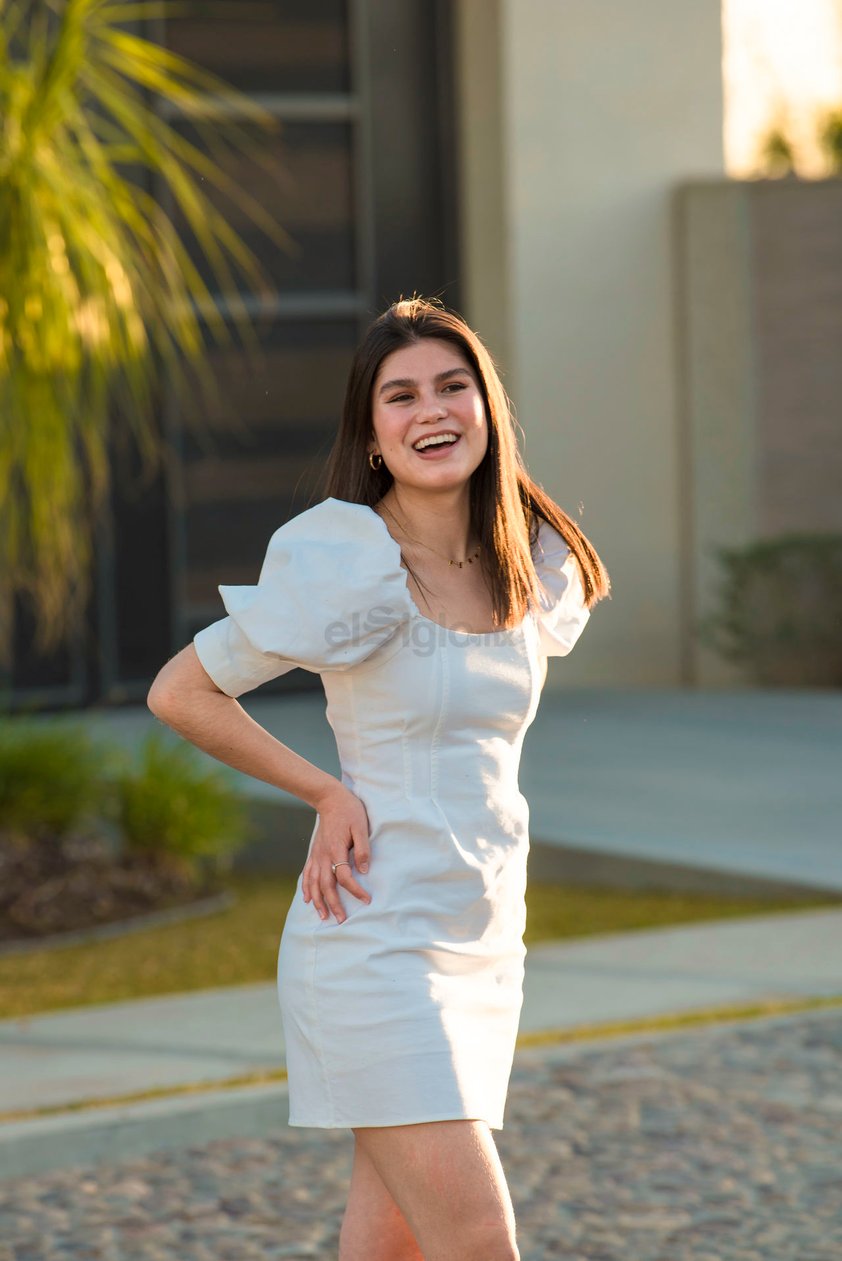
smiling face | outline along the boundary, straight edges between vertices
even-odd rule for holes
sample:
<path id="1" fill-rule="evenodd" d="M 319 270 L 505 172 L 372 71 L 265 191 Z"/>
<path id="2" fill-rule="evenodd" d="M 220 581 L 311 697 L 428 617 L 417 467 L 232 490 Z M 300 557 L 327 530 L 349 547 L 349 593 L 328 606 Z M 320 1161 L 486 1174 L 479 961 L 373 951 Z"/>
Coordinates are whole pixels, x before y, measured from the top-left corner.
<path id="1" fill-rule="evenodd" d="M 484 401 L 477 374 L 461 351 L 454 344 L 438 338 L 423 338 L 384 357 L 375 378 L 372 395 L 372 423 L 375 437 L 368 450 L 379 451 L 396 484 L 439 490 L 466 484 L 484 457 L 489 440 Z M 426 437 L 448 434 L 457 439 L 430 444 L 420 451 L 414 445 Z"/>

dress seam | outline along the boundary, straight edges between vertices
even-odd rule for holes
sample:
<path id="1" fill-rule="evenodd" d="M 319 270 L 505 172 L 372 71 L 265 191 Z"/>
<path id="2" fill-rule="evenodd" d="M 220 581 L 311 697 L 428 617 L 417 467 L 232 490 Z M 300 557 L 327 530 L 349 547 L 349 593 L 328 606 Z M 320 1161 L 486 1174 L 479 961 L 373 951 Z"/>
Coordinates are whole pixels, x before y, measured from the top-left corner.
<path id="1" fill-rule="evenodd" d="M 413 780 L 412 773 L 411 754 L 408 745 L 408 740 L 407 723 L 404 721 L 401 733 L 401 745 L 403 766 L 404 795 L 408 800 L 414 795 L 412 792 L 412 784 Z"/>
<path id="2" fill-rule="evenodd" d="M 431 738 L 430 753 L 430 794 L 432 799 L 438 803 L 439 775 L 439 752 L 440 736 L 449 699 L 450 676 L 449 671 L 450 664 L 448 647 L 444 645 L 438 657 L 441 662 L 441 701 L 435 727 Z"/>
<path id="3" fill-rule="evenodd" d="M 346 677 L 347 683 L 347 690 L 351 723 L 351 728 L 354 745 L 354 766 L 361 767 L 361 748 L 360 729 L 358 718 L 357 700 L 353 674 L 349 673 Z"/>
<path id="4" fill-rule="evenodd" d="M 336 1111 L 334 1099 L 330 1083 L 330 1077 L 325 1063 L 324 1050 L 325 1045 L 321 1014 L 318 998 L 318 988 L 316 982 L 316 973 L 319 954 L 319 941 L 317 933 L 314 927 L 313 936 L 313 955 L 310 982 L 318 1041 L 317 1053 L 321 1075 L 324 1083 L 325 1093 L 331 1119 L 331 1125 L 335 1124 Z"/>
<path id="5" fill-rule="evenodd" d="M 531 681 L 531 691 L 530 704 L 525 720 L 525 726 L 521 733 L 521 748 L 528 728 L 536 716 L 540 702 L 543 689 L 543 681 L 540 670 L 541 658 L 539 627 L 536 620 L 533 616 L 530 623 L 532 631 L 525 636 L 526 652 Z M 518 781 L 520 768 L 520 754 L 518 760 Z"/>

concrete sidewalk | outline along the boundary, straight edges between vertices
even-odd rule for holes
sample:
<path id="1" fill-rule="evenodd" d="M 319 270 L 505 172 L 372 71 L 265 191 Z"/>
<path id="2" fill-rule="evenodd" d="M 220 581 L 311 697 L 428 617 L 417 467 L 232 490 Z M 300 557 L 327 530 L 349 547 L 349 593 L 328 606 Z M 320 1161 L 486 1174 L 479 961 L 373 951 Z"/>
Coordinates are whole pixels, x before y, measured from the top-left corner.
<path id="1" fill-rule="evenodd" d="M 762 1002 L 842 995 L 842 907 L 613 935 L 533 946 L 528 952 L 521 1036 L 629 1020 Z M 64 1106 L 158 1089 L 223 1083 L 233 1078 L 284 1067 L 282 1031 L 274 984 L 269 983 L 108 1005 L 0 1022 L 0 1112 Z M 259 1090 L 260 1105 L 255 1111 L 254 1090 L 231 1089 L 226 1094 L 171 1100 L 174 1110 L 162 1101 L 0 1124 L 0 1177 L 38 1171 L 67 1161 L 104 1158 L 116 1141 L 108 1126 L 130 1126 L 132 1154 L 169 1142 L 195 1142 L 229 1133 L 261 1132 L 267 1106 L 282 1107 L 283 1086 Z M 244 1111 L 237 1115 L 236 1098 L 244 1100 Z"/>
<path id="2" fill-rule="evenodd" d="M 588 690 L 546 694 L 524 749 L 521 785 L 530 805 L 530 835 L 561 867 L 570 855 L 615 883 L 635 883 L 660 870 L 667 886 L 692 887 L 694 875 L 739 892 L 744 881 L 842 894 L 842 696 L 830 692 L 626 693 Z M 529 952 L 521 1031 L 530 1034 L 735 1005 L 842 995 L 842 906 L 532 946 Z M 44 1107 L 71 1108 L 80 1102 L 202 1084 L 218 1085 L 234 1077 L 283 1068 L 282 1031 L 274 984 L 269 983 L 0 1022 L 0 1113 Z M 286 1103 L 282 1084 L 235 1089 L 0 1124 L 0 1177 L 235 1134 L 265 1133 L 267 1124 L 284 1124 Z M 248 701 L 249 713 L 283 740 L 326 769 L 336 771 L 336 754 L 321 695 Z M 90 717 L 110 738 L 131 748 L 155 721 L 146 711 L 117 711 Z M 232 773 L 243 789 L 274 802 L 285 794 Z"/>
<path id="3" fill-rule="evenodd" d="M 715 691 L 577 688 L 544 692 L 536 718 L 525 735 L 519 784 L 530 806 L 531 841 L 576 857 L 568 868 L 571 876 L 620 869 L 622 883 L 638 868 L 645 880 L 668 868 L 670 887 L 705 888 L 749 892 L 752 880 L 842 892 L 842 691 L 794 689 Z M 325 696 L 319 691 L 276 698 L 247 694 L 240 701 L 254 719 L 303 756 L 334 775 L 340 773 L 334 737 L 325 715 Z M 283 848 L 299 835 L 306 848 L 314 816 L 297 798 L 208 759 L 208 764 L 230 775 L 233 786 L 253 800 L 300 811 L 300 825 L 292 830 L 274 827 L 262 858 L 283 867 Z M 157 722 L 145 707 L 91 713 L 88 720 L 93 732 L 131 751 Z M 300 871 L 297 850 L 286 865 Z"/>
<path id="4" fill-rule="evenodd" d="M 585 938 L 566 942 L 536 944 L 529 949 L 520 1031 L 526 1034 L 730 1006 L 768 999 L 791 999 L 842 994 L 842 910 L 821 909 Z M 72 1104 L 161 1088 L 226 1080 L 251 1073 L 277 1070 L 284 1065 L 283 1035 L 275 988 L 272 982 L 103 1005 L 0 1022 L 0 1113 Z"/>

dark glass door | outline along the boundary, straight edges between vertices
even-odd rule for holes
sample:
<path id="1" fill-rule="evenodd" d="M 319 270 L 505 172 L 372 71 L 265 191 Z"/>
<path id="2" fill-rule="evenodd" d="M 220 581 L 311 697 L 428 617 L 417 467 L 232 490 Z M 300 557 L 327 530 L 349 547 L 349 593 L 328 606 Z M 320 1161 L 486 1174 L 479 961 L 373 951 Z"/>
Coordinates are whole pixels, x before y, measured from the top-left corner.
<path id="1" fill-rule="evenodd" d="M 294 252 L 281 250 L 226 207 L 230 221 L 258 255 L 273 289 L 251 303 L 257 349 L 208 347 L 218 387 L 200 429 L 185 412 L 190 403 L 165 387 L 158 418 L 174 454 L 167 470 L 140 488 L 130 454 L 115 460 L 111 515 L 100 534 L 94 603 L 84 640 L 48 662 L 17 654 L 13 674 L 13 707 L 137 703 L 143 701 L 154 673 L 204 625 L 225 614 L 217 585 L 255 582 L 269 536 L 281 523 L 305 507 L 332 441 L 353 346 L 371 317 L 402 294 L 434 294 L 459 307 L 453 104 L 451 9 L 448 0 L 256 0 L 240 6 L 209 0 L 186 16 L 154 23 L 153 36 L 233 83 L 272 112 L 280 126 L 257 160 L 239 155 L 229 160 L 228 172 L 275 215 L 294 243 Z M 297 670 L 264 687 L 284 691 L 319 686 L 314 676 Z M 219 305 L 227 303 L 208 275 Z"/>

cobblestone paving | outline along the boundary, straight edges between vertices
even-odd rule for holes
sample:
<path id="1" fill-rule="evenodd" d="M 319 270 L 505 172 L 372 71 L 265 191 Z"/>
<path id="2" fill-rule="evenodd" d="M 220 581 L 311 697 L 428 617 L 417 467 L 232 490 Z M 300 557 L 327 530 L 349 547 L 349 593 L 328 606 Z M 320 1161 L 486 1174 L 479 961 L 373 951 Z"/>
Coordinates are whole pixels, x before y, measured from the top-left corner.
<path id="1" fill-rule="evenodd" d="M 826 1012 L 584 1047 L 569 1046 L 519 1052 L 513 1073 L 504 1130 L 495 1134 L 515 1202 L 522 1261 L 834 1261 L 842 1260 L 842 1013 Z M 0 1261 L 239 1261 L 335 1257 L 351 1157 L 351 1134 L 289 1129 L 266 1140 L 224 1140 L 176 1154 L 169 1152 L 116 1165 L 67 1170 L 0 1184 Z"/>

